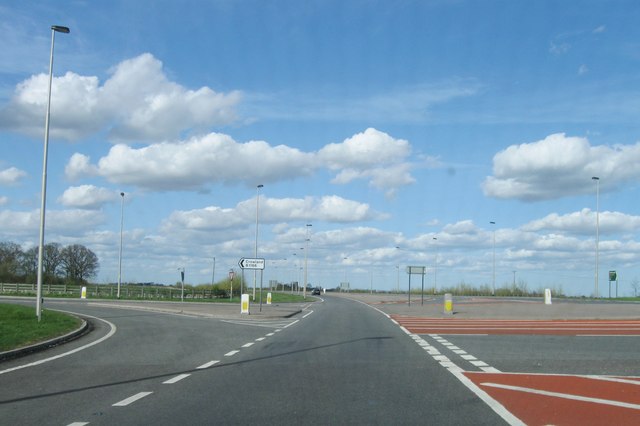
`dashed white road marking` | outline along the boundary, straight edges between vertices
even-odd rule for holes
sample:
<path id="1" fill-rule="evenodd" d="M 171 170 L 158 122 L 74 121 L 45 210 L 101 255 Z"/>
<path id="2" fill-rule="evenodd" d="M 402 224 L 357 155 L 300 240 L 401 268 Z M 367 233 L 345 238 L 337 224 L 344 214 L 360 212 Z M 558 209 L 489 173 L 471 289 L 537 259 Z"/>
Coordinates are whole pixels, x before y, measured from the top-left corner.
<path id="1" fill-rule="evenodd" d="M 84 426 L 90 423 L 88 422 L 73 422 L 66 426 Z"/>
<path id="2" fill-rule="evenodd" d="M 171 379 L 164 381 L 163 384 L 173 384 L 190 376 L 192 374 L 181 374 L 177 376 L 176 376 Z"/>
<path id="3" fill-rule="evenodd" d="M 114 404 L 111 406 L 115 406 L 122 407 L 127 406 L 153 393 L 154 392 L 140 392 L 132 396 Z"/>
<path id="4" fill-rule="evenodd" d="M 254 342 L 250 342 L 248 343 L 247 343 L 243 345 L 242 344 L 242 348 L 247 348 L 252 346 L 256 343 Z"/>
<path id="5" fill-rule="evenodd" d="M 240 352 L 239 350 L 233 350 L 229 352 L 224 355 L 226 357 L 230 357 Z"/>
<path id="6" fill-rule="evenodd" d="M 220 362 L 219 360 L 213 360 L 197 367 L 196 369 L 205 369 L 210 367 Z"/>

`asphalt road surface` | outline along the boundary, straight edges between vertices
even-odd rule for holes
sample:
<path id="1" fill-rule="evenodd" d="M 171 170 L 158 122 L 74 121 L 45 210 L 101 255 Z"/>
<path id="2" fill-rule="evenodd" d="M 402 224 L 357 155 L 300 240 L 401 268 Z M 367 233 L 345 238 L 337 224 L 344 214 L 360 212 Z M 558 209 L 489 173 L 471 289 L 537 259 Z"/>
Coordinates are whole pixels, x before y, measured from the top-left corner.
<path id="1" fill-rule="evenodd" d="M 402 306 L 368 301 L 370 305 L 345 297 L 325 296 L 324 300 L 299 306 L 299 313 L 289 317 L 283 313 L 257 313 L 247 316 L 226 312 L 215 314 L 186 309 L 148 308 L 142 305 L 122 307 L 72 301 L 48 301 L 46 306 L 92 316 L 93 332 L 75 341 L 43 352 L 0 363 L 0 424 L 94 425 L 165 424 L 439 424 L 473 425 L 522 424 L 532 419 L 511 408 L 528 403 L 521 398 L 514 402 L 497 392 L 505 392 L 496 375 L 504 371 L 533 373 L 608 374 L 629 377 L 640 373 L 636 355 L 640 349 L 638 336 L 443 335 L 411 332 L 390 315 L 398 314 Z M 631 416 L 640 411 L 630 403 Z"/>

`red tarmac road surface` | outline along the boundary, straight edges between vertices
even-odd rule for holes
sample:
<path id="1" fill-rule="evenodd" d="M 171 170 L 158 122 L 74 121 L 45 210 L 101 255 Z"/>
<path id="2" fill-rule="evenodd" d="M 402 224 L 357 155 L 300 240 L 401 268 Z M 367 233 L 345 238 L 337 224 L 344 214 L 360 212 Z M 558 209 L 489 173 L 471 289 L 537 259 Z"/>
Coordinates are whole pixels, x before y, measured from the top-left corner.
<path id="1" fill-rule="evenodd" d="M 603 376 L 576 376 L 471 372 L 467 372 L 463 374 L 527 425 L 640 425 L 640 378 L 619 378 Z"/>
<path id="2" fill-rule="evenodd" d="M 392 315 L 393 319 L 412 333 L 419 334 L 506 334 L 566 335 L 640 335 L 640 320 L 497 320 L 475 319 L 433 318 Z"/>

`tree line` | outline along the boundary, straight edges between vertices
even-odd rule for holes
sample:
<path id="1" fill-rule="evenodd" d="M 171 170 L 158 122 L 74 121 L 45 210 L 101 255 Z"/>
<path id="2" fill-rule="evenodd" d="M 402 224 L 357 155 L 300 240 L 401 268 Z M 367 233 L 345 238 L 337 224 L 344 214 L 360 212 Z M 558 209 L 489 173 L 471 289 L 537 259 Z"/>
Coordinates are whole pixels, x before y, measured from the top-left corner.
<path id="1" fill-rule="evenodd" d="M 99 269 L 98 257 L 88 248 L 79 244 L 64 246 L 57 243 L 44 244 L 43 255 L 43 283 L 52 284 L 86 284 L 88 279 L 96 276 Z M 37 282 L 38 260 L 38 247 L 33 247 L 25 251 L 20 245 L 12 242 L 0 242 L 0 282 L 12 282 L 33 283 Z"/>

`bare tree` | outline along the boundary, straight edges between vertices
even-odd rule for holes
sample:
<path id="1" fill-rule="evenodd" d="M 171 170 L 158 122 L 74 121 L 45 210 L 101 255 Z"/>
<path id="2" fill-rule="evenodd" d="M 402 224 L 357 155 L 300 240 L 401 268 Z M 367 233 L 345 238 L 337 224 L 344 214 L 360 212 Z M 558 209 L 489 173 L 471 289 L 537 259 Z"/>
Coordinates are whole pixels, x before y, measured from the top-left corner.
<path id="1" fill-rule="evenodd" d="M 61 252 L 61 263 L 64 273 L 68 280 L 77 283 L 83 283 L 89 278 L 93 277 L 97 274 L 99 267 L 98 257 L 89 249 L 81 245 L 75 244 L 64 248 Z"/>

